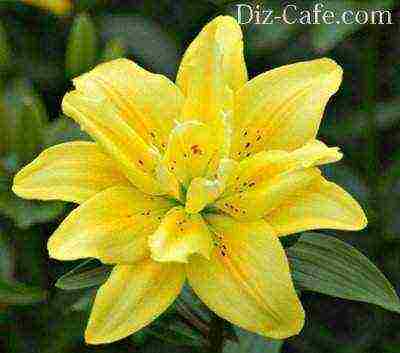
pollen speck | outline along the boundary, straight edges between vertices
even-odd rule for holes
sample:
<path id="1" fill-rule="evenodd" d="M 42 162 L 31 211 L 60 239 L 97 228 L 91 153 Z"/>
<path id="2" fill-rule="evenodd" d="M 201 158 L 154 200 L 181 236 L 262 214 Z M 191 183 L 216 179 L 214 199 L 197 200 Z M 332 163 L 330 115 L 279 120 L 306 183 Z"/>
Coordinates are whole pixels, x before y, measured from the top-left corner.
<path id="1" fill-rule="evenodd" d="M 197 145 L 192 145 L 190 148 L 193 154 L 200 154 L 200 155 L 202 154 L 202 150 L 200 149 L 199 145 L 195 144 Z"/>

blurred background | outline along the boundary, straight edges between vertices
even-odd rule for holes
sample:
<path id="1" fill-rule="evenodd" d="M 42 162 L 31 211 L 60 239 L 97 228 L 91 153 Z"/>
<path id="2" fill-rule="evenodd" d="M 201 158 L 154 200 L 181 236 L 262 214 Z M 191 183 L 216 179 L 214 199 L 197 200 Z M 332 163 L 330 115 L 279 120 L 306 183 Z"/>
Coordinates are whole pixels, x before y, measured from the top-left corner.
<path id="1" fill-rule="evenodd" d="M 174 79 L 184 50 L 205 23 L 220 14 L 236 14 L 235 2 L 225 1 L 142 0 L 97 0 L 10 1 L 0 0 L 0 351 L 14 353 L 37 352 L 199 352 L 207 332 L 207 318 L 195 313 L 196 321 L 174 308 L 149 328 L 117 343 L 99 347 L 90 347 L 83 343 L 83 332 L 96 287 L 62 290 L 54 286 L 57 279 L 81 262 L 63 263 L 48 259 L 46 241 L 56 227 L 73 206 L 62 202 L 37 202 L 21 200 L 10 192 L 12 176 L 46 147 L 70 140 L 88 138 L 73 123 L 60 113 L 61 98 L 71 87 L 71 78 L 94 67 L 98 63 L 120 57 L 129 57 L 150 71 L 160 73 Z M 300 61 L 327 56 L 336 60 L 344 69 L 344 80 L 340 90 L 329 103 L 319 136 L 327 144 L 340 146 L 345 156 L 341 162 L 324 169 L 325 174 L 351 192 L 367 212 L 370 226 L 362 232 L 329 232 L 360 250 L 380 268 L 399 293 L 400 287 L 400 108 L 400 1 L 390 0 L 338 1 L 319 1 L 338 12 L 351 9 L 391 9 L 393 25 L 292 25 L 284 24 L 243 26 L 245 41 L 245 54 L 250 77 L 275 67 Z M 250 345 L 228 343 L 224 352 L 347 353 L 400 353 L 400 316 L 373 305 L 353 302 L 304 291 L 301 298 L 307 313 L 307 322 L 301 335 L 282 342 L 272 342 L 269 348 L 254 339 Z M 315 1 L 268 1 L 258 3 L 277 11 L 286 3 L 296 4 L 300 8 L 311 8 Z M 191 293 L 186 291 L 188 306 L 203 310 Z M 238 339 L 231 327 L 226 328 L 229 343 Z"/>

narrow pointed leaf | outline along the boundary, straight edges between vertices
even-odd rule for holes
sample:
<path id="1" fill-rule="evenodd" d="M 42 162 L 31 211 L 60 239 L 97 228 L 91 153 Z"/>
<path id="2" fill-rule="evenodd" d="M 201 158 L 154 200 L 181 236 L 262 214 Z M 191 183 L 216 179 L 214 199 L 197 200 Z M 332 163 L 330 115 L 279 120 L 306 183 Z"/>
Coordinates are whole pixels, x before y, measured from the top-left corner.
<path id="1" fill-rule="evenodd" d="M 102 61 L 105 62 L 125 57 L 126 55 L 126 46 L 124 42 L 124 41 L 119 38 L 113 38 L 107 42 L 103 52 L 102 55 Z"/>
<path id="2" fill-rule="evenodd" d="M 98 52 L 98 40 L 95 26 L 90 17 L 84 14 L 81 14 L 76 17 L 73 23 L 71 31 L 69 36 L 66 57 L 66 71 L 68 77 L 74 77 L 91 69 L 95 65 Z"/>
<path id="3" fill-rule="evenodd" d="M 45 104 L 30 82 L 24 79 L 17 79 L 10 82 L 6 89 L 4 100 L 5 120 L 3 124 L 4 128 L 8 130 L 4 138 L 8 146 L 6 152 L 10 152 L 14 153 L 17 159 L 18 166 L 22 166 L 37 156 L 41 149 L 44 137 L 43 128 L 49 119 Z"/>
<path id="4" fill-rule="evenodd" d="M 400 313 L 400 301 L 394 289 L 385 277 L 376 266 L 361 253 L 353 247 L 331 236 L 312 232 L 303 234 L 295 245 L 286 250 L 291 266 L 293 280 L 297 288 L 314 291 L 325 294 L 346 299 L 360 301 L 378 305 L 386 309 Z"/>
<path id="5" fill-rule="evenodd" d="M 109 275 L 111 271 L 111 266 L 99 265 L 98 261 L 94 259 L 89 260 L 85 261 L 76 267 L 59 278 L 56 283 L 55 286 L 61 289 L 68 290 L 74 290 L 86 288 L 100 285 L 105 282 Z"/>

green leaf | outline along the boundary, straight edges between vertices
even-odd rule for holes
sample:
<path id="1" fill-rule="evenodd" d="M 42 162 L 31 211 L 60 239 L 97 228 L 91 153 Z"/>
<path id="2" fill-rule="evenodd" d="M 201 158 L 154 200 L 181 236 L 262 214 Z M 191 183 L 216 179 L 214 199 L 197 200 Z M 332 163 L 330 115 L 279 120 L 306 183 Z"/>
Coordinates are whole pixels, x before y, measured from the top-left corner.
<path id="1" fill-rule="evenodd" d="M 302 289 L 314 291 L 341 298 L 376 304 L 386 309 L 400 313 L 400 301 L 394 289 L 379 269 L 362 254 L 353 247 L 331 236 L 312 232 L 303 234 L 296 244 L 286 251 L 291 265 L 292 277 L 296 287 Z"/>
<path id="2" fill-rule="evenodd" d="M 21 283 L 13 282 L 7 282 L 0 280 L 0 303 L 10 305 L 29 305 L 41 302 L 45 300 L 47 295 L 46 291 L 43 290 L 37 287 L 29 286 Z"/>
<path id="3" fill-rule="evenodd" d="M 86 288 L 100 285 L 104 283 L 107 279 L 109 275 L 111 270 L 111 266 L 100 265 L 98 260 L 94 259 L 90 259 L 83 262 L 70 271 L 65 274 L 58 279 L 55 286 L 61 289 L 68 290 L 74 290 Z"/>
<path id="4" fill-rule="evenodd" d="M 7 152 L 15 155 L 17 159 L 16 165 L 20 167 L 33 159 L 40 152 L 43 142 L 43 128 L 49 119 L 46 108 L 41 98 L 34 89 L 29 81 L 22 79 L 16 79 L 11 82 L 7 88 L 4 98 L 5 109 L 7 113 L 6 117 L 7 121 L 3 123 L 4 127 L 7 131 L 8 148 Z"/>
<path id="5" fill-rule="evenodd" d="M 235 326 L 235 330 L 239 340 L 238 342 L 228 341 L 224 347 L 223 353 L 277 353 L 281 352 L 281 349 L 283 344 L 283 340 L 268 339 L 256 334 L 249 332 Z"/>
<path id="6" fill-rule="evenodd" d="M 125 57 L 127 52 L 125 42 L 119 38 L 113 38 L 107 42 L 103 52 L 102 55 L 102 61 L 105 62 L 120 58 Z"/>
<path id="7" fill-rule="evenodd" d="M 79 14 L 74 20 L 68 40 L 66 56 L 66 72 L 68 77 L 74 77 L 87 71 L 94 67 L 96 63 L 98 52 L 98 41 L 97 32 L 94 24 L 89 16 L 85 14 Z"/>

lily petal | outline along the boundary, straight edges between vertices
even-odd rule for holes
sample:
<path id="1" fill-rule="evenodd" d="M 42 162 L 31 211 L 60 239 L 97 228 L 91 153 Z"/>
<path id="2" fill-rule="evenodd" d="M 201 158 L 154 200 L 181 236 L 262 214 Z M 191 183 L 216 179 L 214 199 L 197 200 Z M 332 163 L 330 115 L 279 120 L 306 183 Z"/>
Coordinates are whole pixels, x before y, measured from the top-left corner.
<path id="1" fill-rule="evenodd" d="M 179 68 L 177 79 L 177 84 L 187 97 L 195 84 L 200 88 L 207 89 L 208 84 L 207 80 L 217 86 L 219 80 L 225 83 L 235 92 L 247 82 L 247 71 L 243 51 L 243 36 L 240 26 L 234 18 L 229 16 L 219 16 L 206 25 L 199 34 L 189 46 L 185 53 Z M 192 76 L 199 77 L 206 72 L 210 75 L 204 75 L 204 81 L 200 81 L 193 83 Z M 208 88 L 211 90 L 216 86 L 212 86 Z M 209 97 L 213 94 L 209 91 Z"/>
<path id="2" fill-rule="evenodd" d="M 277 175 L 270 179 L 264 180 L 259 184 L 253 183 L 244 185 L 242 189 L 238 189 L 233 195 L 224 195 L 215 202 L 215 206 L 235 218 L 242 221 L 253 221 L 261 218 L 266 214 L 273 211 L 275 209 L 292 195 L 300 193 L 313 183 L 320 175 L 320 171 L 316 168 L 309 168 L 307 169 L 302 169 L 289 173 L 282 173 Z"/>
<path id="3" fill-rule="evenodd" d="M 156 232 L 149 237 L 149 243 L 151 250 L 151 255 L 154 260 L 162 262 L 187 262 L 190 255 L 197 253 L 202 255 L 206 258 L 209 258 L 213 247 L 212 238 L 210 233 L 206 225 L 203 220 L 201 215 L 197 214 L 190 215 L 186 213 L 183 207 L 175 207 L 167 213 Z"/>
<path id="4" fill-rule="evenodd" d="M 232 172 L 223 195 L 216 201 L 216 206 L 236 218 L 244 220 L 252 220 L 259 217 L 275 208 L 292 194 L 297 193 L 303 188 L 307 187 L 314 177 L 319 175 L 318 170 L 311 168 L 319 165 L 334 162 L 341 159 L 342 155 L 335 146 L 330 148 L 320 141 L 312 140 L 302 147 L 291 152 L 276 150 L 259 152 L 252 156 L 244 159 L 238 163 L 236 170 Z"/>
<path id="5" fill-rule="evenodd" d="M 337 185 L 320 177 L 312 186 L 300 194 L 295 194 L 271 213 L 265 217 L 268 223 L 272 226 L 279 236 L 283 236 L 308 230 L 321 229 L 362 230 L 367 224 L 367 219 L 360 205 L 347 192 Z"/>
<path id="6" fill-rule="evenodd" d="M 182 115 L 184 120 L 200 120 L 213 128 L 214 136 L 220 146 L 224 146 L 222 157 L 228 157 L 231 142 L 233 111 L 233 93 L 241 87 L 247 80 L 247 72 L 243 54 L 243 45 L 241 28 L 233 17 L 221 16 L 216 18 L 207 25 L 203 29 L 187 49 L 180 66 L 176 82 L 186 97 L 185 103 Z"/>
<path id="7" fill-rule="evenodd" d="M 76 89 L 89 97 L 102 99 L 106 99 L 117 108 L 125 122 L 149 145 L 154 145 L 160 150 L 165 150 L 168 136 L 180 114 L 183 103 L 183 96 L 178 87 L 166 77 L 158 74 L 154 74 L 147 71 L 128 59 L 118 59 L 99 65 L 89 72 L 73 80 Z"/>
<path id="8" fill-rule="evenodd" d="M 98 290 L 85 335 L 86 342 L 93 344 L 110 343 L 123 338 L 139 330 L 154 320 L 169 307 L 181 291 L 185 277 L 182 265 L 171 263 L 158 263 L 149 259 L 130 265 L 117 265 L 114 269 L 106 283 Z"/>
<path id="9" fill-rule="evenodd" d="M 51 147 L 43 152 L 32 162 L 21 170 L 14 178 L 13 190 L 17 195 L 26 199 L 53 200 L 60 200 L 72 202 L 81 203 L 98 193 L 110 187 L 120 185 L 128 186 L 130 183 L 118 169 L 117 165 L 98 147 L 96 143 L 80 141 L 65 143 Z"/>
<path id="10" fill-rule="evenodd" d="M 177 125 L 171 133 L 166 153 L 164 157 L 164 163 L 167 167 L 169 171 L 173 173 L 180 182 L 187 188 L 193 178 L 204 176 L 211 174 L 216 170 L 218 161 L 218 154 L 219 146 L 213 137 L 212 130 L 207 126 L 197 121 L 190 121 Z"/>
<path id="11" fill-rule="evenodd" d="M 208 307 L 220 316 L 241 327 L 268 337 L 277 338 L 284 338 L 297 334 L 302 328 L 304 321 L 304 312 L 294 289 L 291 278 L 287 259 L 284 251 L 272 228 L 264 221 L 245 223 L 238 222 L 228 216 L 210 215 L 205 218 L 218 239 L 219 247 L 215 249 L 209 261 L 200 256 L 193 256 L 187 266 L 188 281 L 196 293 Z"/>
<path id="12" fill-rule="evenodd" d="M 263 150 L 271 150 L 275 149 L 291 151 L 302 146 L 308 141 L 315 138 L 328 100 L 338 89 L 342 79 L 342 69 L 333 61 L 329 59 L 319 59 L 285 66 L 269 71 L 251 80 L 236 93 L 235 100 L 235 124 L 236 128 L 231 157 L 240 159 Z"/>
<path id="13" fill-rule="evenodd" d="M 147 243 L 149 235 L 155 231 L 159 225 L 161 219 L 172 206 L 172 203 L 163 198 L 146 195 L 134 188 L 121 186 L 108 189 L 98 194 L 74 210 L 62 223 L 48 241 L 48 250 L 51 257 L 61 260 L 72 260 L 91 257 L 97 258 L 106 263 L 132 263 L 149 255 Z"/>
<path id="14" fill-rule="evenodd" d="M 62 104 L 63 110 L 65 114 L 71 117 L 80 124 L 82 128 L 90 134 L 93 138 L 118 164 L 121 170 L 132 183 L 144 192 L 151 194 L 160 194 L 164 193 L 155 176 L 157 164 L 159 163 L 160 157 L 156 150 L 152 149 L 126 122 L 122 117 L 120 112 L 109 102 L 108 98 L 98 96 L 93 98 L 89 98 L 80 92 L 75 90 L 65 95 Z"/>
<path id="15" fill-rule="evenodd" d="M 269 180 L 279 174 L 292 172 L 303 169 L 317 166 L 338 161 L 343 157 L 337 147 L 329 147 L 320 141 L 316 140 L 312 140 L 300 148 L 290 152 L 280 150 L 262 151 L 240 161 L 240 163 L 236 162 L 236 169 L 229 172 L 229 179 L 225 194 L 230 194 L 238 192 L 244 192 L 262 184 L 264 182 Z"/>
<path id="16" fill-rule="evenodd" d="M 173 172 L 168 169 L 166 163 L 159 163 L 156 169 L 156 173 L 157 179 L 160 184 L 161 188 L 165 191 L 165 193 L 180 201 L 181 202 L 185 202 L 182 193 L 181 186 L 178 180 Z"/>

